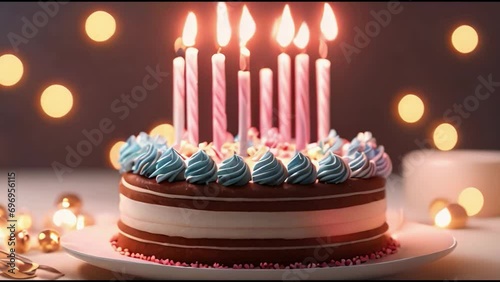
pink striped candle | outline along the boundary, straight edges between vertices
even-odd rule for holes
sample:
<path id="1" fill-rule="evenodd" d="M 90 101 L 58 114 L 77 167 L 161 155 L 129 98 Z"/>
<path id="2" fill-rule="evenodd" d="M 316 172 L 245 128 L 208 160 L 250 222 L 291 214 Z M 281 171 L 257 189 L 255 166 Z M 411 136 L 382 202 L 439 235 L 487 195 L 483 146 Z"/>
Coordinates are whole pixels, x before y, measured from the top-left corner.
<path id="1" fill-rule="evenodd" d="M 212 56 L 212 82 L 213 104 L 213 143 L 216 149 L 220 150 L 226 138 L 227 127 L 226 106 L 226 92 L 225 69 L 225 57 L 222 53 L 217 53 Z"/>
<path id="2" fill-rule="evenodd" d="M 278 57 L 278 92 L 279 114 L 279 132 L 282 139 L 287 142 L 291 142 L 291 126 L 292 122 L 291 119 L 292 115 L 291 110 L 291 59 L 289 55 L 283 52 Z M 279 45 L 284 49 L 294 40 L 295 28 L 288 3 L 284 8 L 278 27 L 276 38 Z"/>
<path id="3" fill-rule="evenodd" d="M 185 82 L 184 77 L 185 73 L 185 61 L 183 57 L 176 57 L 173 61 L 173 121 L 175 132 L 175 141 L 174 146 L 179 146 L 182 139 L 182 136 L 185 129 Z"/>
<path id="4" fill-rule="evenodd" d="M 334 40 L 338 34 L 338 27 L 335 15 L 332 8 L 328 3 L 324 3 L 324 12 L 320 23 L 321 37 L 319 47 L 319 53 L 321 58 L 316 61 L 316 78 L 317 100 L 317 134 L 318 141 L 328 137 L 330 129 L 330 70 L 331 62 L 327 59 L 328 47 L 326 44 L 325 40 L 330 41 Z"/>
<path id="5" fill-rule="evenodd" d="M 316 60 L 316 78 L 317 100 L 317 128 L 318 140 L 322 140 L 328 137 L 330 129 L 330 70 L 331 62 L 325 58 L 321 58 Z"/>
<path id="6" fill-rule="evenodd" d="M 296 151 L 301 151 L 305 149 L 307 144 L 310 142 L 310 123 L 309 90 L 309 55 L 303 53 L 295 56 L 295 123 L 296 129 L 295 133 L 296 139 Z M 306 24 L 302 23 L 294 40 L 294 43 L 300 50 L 301 48 L 304 52 L 309 40 L 309 30 Z"/>
<path id="7" fill-rule="evenodd" d="M 199 119 L 198 98 L 198 66 L 197 61 L 198 49 L 193 47 L 189 47 L 186 51 L 186 86 L 187 108 L 187 124 L 188 138 L 190 143 L 197 146 L 199 142 L 199 132 L 198 123 Z"/>
<path id="8" fill-rule="evenodd" d="M 272 127 L 273 111 L 272 107 L 273 103 L 273 71 L 269 68 L 264 68 L 259 71 L 260 89 L 260 133 L 263 137 Z"/>

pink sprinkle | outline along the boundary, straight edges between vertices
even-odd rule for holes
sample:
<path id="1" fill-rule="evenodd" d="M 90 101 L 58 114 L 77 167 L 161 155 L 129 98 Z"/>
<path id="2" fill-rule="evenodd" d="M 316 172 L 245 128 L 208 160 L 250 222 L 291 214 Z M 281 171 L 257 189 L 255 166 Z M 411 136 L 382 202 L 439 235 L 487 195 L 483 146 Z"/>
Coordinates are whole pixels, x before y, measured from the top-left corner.
<path id="1" fill-rule="evenodd" d="M 130 252 L 127 248 L 123 249 L 117 245 L 117 241 L 111 240 L 110 244 L 114 250 L 122 255 L 165 265 L 181 267 L 204 268 L 227 269 L 231 268 L 236 269 L 299 269 L 308 268 L 331 267 L 357 265 L 364 263 L 370 260 L 378 259 L 387 255 L 393 254 L 397 252 L 400 245 L 398 241 L 391 239 L 387 246 L 382 248 L 381 249 L 370 254 L 360 256 L 358 255 L 348 259 L 341 259 L 337 261 L 333 259 L 328 262 L 303 264 L 304 263 L 297 262 L 286 265 L 275 263 L 265 262 L 261 262 L 257 267 L 252 264 L 235 264 L 231 267 L 218 263 L 213 263 L 213 265 L 202 264 L 197 261 L 194 263 L 178 262 L 168 259 L 159 259 L 154 256 L 147 256 L 143 254 Z"/>

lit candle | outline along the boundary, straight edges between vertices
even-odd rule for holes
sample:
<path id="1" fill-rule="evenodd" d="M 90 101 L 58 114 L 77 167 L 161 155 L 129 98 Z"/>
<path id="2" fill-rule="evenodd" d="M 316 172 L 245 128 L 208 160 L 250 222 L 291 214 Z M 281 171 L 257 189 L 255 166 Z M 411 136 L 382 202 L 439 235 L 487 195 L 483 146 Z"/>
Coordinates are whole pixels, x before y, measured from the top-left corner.
<path id="1" fill-rule="evenodd" d="M 264 68 L 259 71 L 260 91 L 260 133 L 263 137 L 269 130 L 272 126 L 272 117 L 273 111 L 272 107 L 273 101 L 273 71 L 269 68 Z"/>
<path id="2" fill-rule="evenodd" d="M 238 72 L 238 108 L 239 116 L 238 114 L 239 126 L 239 155 L 246 157 L 247 155 L 247 148 L 248 130 L 250 126 L 250 122 L 249 115 L 251 114 L 250 107 L 251 88 L 249 67 L 250 53 L 245 44 L 252 38 L 256 30 L 256 25 L 245 4 L 243 7 L 243 11 L 239 27 L 240 53 L 240 69 Z"/>
<path id="3" fill-rule="evenodd" d="M 294 40 L 294 44 L 304 52 L 295 57 L 295 121 L 296 151 L 302 151 L 310 141 L 310 120 L 309 97 L 309 55 L 305 54 L 305 49 L 309 40 L 309 30 L 306 23 L 302 23 Z"/>
<path id="4" fill-rule="evenodd" d="M 198 66 L 197 61 L 198 53 L 198 49 L 191 47 L 195 44 L 195 40 L 197 33 L 197 22 L 196 17 L 193 12 L 189 12 L 183 32 L 182 38 L 184 45 L 188 47 L 186 50 L 186 97 L 188 102 L 187 105 L 187 123 L 188 141 L 192 144 L 197 145 L 199 138 L 198 117 L 199 113 L 198 104 Z"/>
<path id="5" fill-rule="evenodd" d="M 175 146 L 179 146 L 182 138 L 183 133 L 185 129 L 185 82 L 184 78 L 185 72 L 185 61 L 183 57 L 176 57 L 173 61 L 173 120 L 175 131 Z"/>
<path id="6" fill-rule="evenodd" d="M 279 111 L 279 132 L 284 141 L 290 142 L 291 138 L 291 61 L 290 56 L 283 51 L 278 57 L 278 89 Z M 279 45 L 284 49 L 292 42 L 295 34 L 295 28 L 288 3 L 284 9 L 279 25 L 276 39 Z"/>
<path id="7" fill-rule="evenodd" d="M 220 47 L 218 52 L 212 56 L 212 83 L 213 105 L 213 143 L 216 149 L 220 150 L 226 139 L 227 126 L 226 107 L 226 92 L 225 69 L 225 56 L 220 51 L 221 48 L 226 46 L 229 43 L 231 32 L 226 4 L 223 2 L 219 2 L 217 8 L 217 42 Z"/>
<path id="8" fill-rule="evenodd" d="M 320 25 L 322 35 L 320 41 L 319 47 L 320 59 L 317 59 L 316 64 L 316 78 L 317 100 L 317 124 L 318 140 L 322 140 L 328 136 L 330 129 L 330 70 L 331 62 L 326 58 L 327 56 L 328 48 L 324 40 L 328 40 L 330 41 L 335 39 L 338 33 L 338 28 L 333 11 L 329 4 L 325 3 L 323 16 Z"/>

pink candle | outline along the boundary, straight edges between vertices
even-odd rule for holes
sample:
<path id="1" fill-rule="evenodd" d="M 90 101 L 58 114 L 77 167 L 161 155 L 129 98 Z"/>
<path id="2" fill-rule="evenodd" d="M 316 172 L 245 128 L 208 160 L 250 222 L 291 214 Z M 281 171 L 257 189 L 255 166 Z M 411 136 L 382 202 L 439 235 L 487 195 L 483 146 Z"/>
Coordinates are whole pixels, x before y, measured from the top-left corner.
<path id="1" fill-rule="evenodd" d="M 185 61 L 183 57 L 176 57 L 173 61 L 173 122 L 175 130 L 175 146 L 180 145 L 183 133 L 185 129 L 185 82 L 184 77 L 185 65 Z"/>
<path id="2" fill-rule="evenodd" d="M 192 144 L 197 146 L 199 141 L 198 133 L 199 135 L 198 120 L 199 113 L 198 104 L 198 68 L 197 59 L 199 50 L 193 47 L 188 47 L 194 45 L 197 31 L 196 20 L 194 13 L 190 12 L 188 15 L 182 37 L 184 45 L 188 46 L 186 53 L 186 87 L 187 109 L 187 123 L 188 141 Z"/>
<path id="3" fill-rule="evenodd" d="M 317 123 L 318 127 L 317 130 L 318 140 L 322 140 L 328 136 L 331 127 L 330 126 L 330 70 L 331 62 L 327 59 L 328 47 L 324 40 L 331 41 L 335 39 L 338 33 L 338 28 L 335 15 L 330 5 L 326 3 L 324 5 L 324 12 L 321 20 L 320 27 L 322 35 L 319 46 L 319 53 L 321 58 L 316 61 L 316 79 L 317 101 Z"/>
<path id="4" fill-rule="evenodd" d="M 249 126 L 248 121 L 248 115 L 250 114 L 248 111 L 248 105 L 250 98 L 251 85 L 250 84 L 250 71 L 240 70 L 238 73 L 238 117 L 239 125 L 238 123 L 239 147 L 239 155 L 247 157 L 247 153 L 248 141 L 247 143 Z"/>
<path id="5" fill-rule="evenodd" d="M 225 70 L 225 55 L 218 53 L 212 56 L 212 74 L 213 72 L 212 81 L 213 105 L 213 143 L 216 149 L 220 150 L 226 138 L 227 126 L 226 109 L 225 111 L 226 103 L 226 93 Z"/>
<path id="6" fill-rule="evenodd" d="M 250 51 L 245 47 L 247 42 L 252 38 L 256 30 L 256 25 L 245 4 L 244 6 L 239 27 L 240 47 L 240 71 L 238 71 L 238 113 L 239 126 L 238 130 L 239 140 L 239 154 L 245 158 L 247 155 L 247 148 L 248 132 L 251 122 L 251 111 L 250 104 L 251 90 L 249 66 L 250 58 Z"/>
<path id="7" fill-rule="evenodd" d="M 316 60 L 316 79 L 317 101 L 317 128 L 318 140 L 324 140 L 328 135 L 331 127 L 330 126 L 330 66 L 331 64 L 329 60 L 322 58 Z"/>
<path id="8" fill-rule="evenodd" d="M 285 53 L 281 53 L 278 57 L 278 92 L 279 114 L 279 131 L 281 136 L 285 141 L 289 142 L 291 139 L 291 123 L 292 125 L 291 116 L 291 63 L 291 59 L 289 55 Z"/>
<path id="9" fill-rule="evenodd" d="M 296 150 L 301 151 L 305 149 L 310 140 L 310 123 L 309 90 L 309 55 L 303 53 L 295 56 L 295 106 Z M 309 31 L 306 24 L 303 22 L 293 43 L 300 49 L 304 50 L 308 43 L 309 39 Z"/>
<path id="10" fill-rule="evenodd" d="M 279 132 L 283 141 L 291 142 L 291 115 L 292 117 L 291 108 L 291 60 L 289 55 L 283 52 L 278 57 L 278 92 L 279 114 Z M 276 39 L 279 45 L 284 49 L 292 42 L 295 32 L 295 28 L 288 3 L 284 8 L 283 13 L 278 26 L 278 30 Z"/>
<path id="11" fill-rule="evenodd" d="M 259 71 L 260 89 L 260 132 L 261 136 L 265 135 L 269 130 L 272 126 L 273 112 L 272 106 L 273 102 L 273 71 L 269 68 L 264 68 Z"/>
<path id="12" fill-rule="evenodd" d="M 226 92 L 225 69 L 225 56 L 218 52 L 212 56 L 212 83 L 213 105 L 213 143 L 216 149 L 220 150 L 226 139 L 227 126 L 226 107 Z M 217 39 L 218 43 L 221 48 L 225 46 L 229 43 L 231 31 L 228 17 L 226 4 L 223 2 L 219 2 L 217 8 Z"/>

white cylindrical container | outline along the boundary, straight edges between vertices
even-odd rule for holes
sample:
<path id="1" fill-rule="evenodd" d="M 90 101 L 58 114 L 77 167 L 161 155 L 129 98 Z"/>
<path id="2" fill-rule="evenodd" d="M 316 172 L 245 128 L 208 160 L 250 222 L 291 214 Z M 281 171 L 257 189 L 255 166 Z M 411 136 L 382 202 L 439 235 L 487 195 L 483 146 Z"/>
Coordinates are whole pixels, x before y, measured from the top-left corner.
<path id="1" fill-rule="evenodd" d="M 476 193 L 462 195 L 461 199 L 462 203 L 468 203 L 477 207 L 482 202 L 482 207 L 475 216 L 482 217 L 500 216 L 500 151 L 474 150 L 455 150 L 449 151 L 419 150 L 411 152 L 404 157 L 403 164 L 404 206 L 406 219 L 427 223 L 432 223 L 429 212 L 429 207 L 433 201 L 440 198 L 445 199 L 452 203 L 458 203 L 461 192 L 470 187 L 476 188 L 479 192 L 473 189 Z"/>

